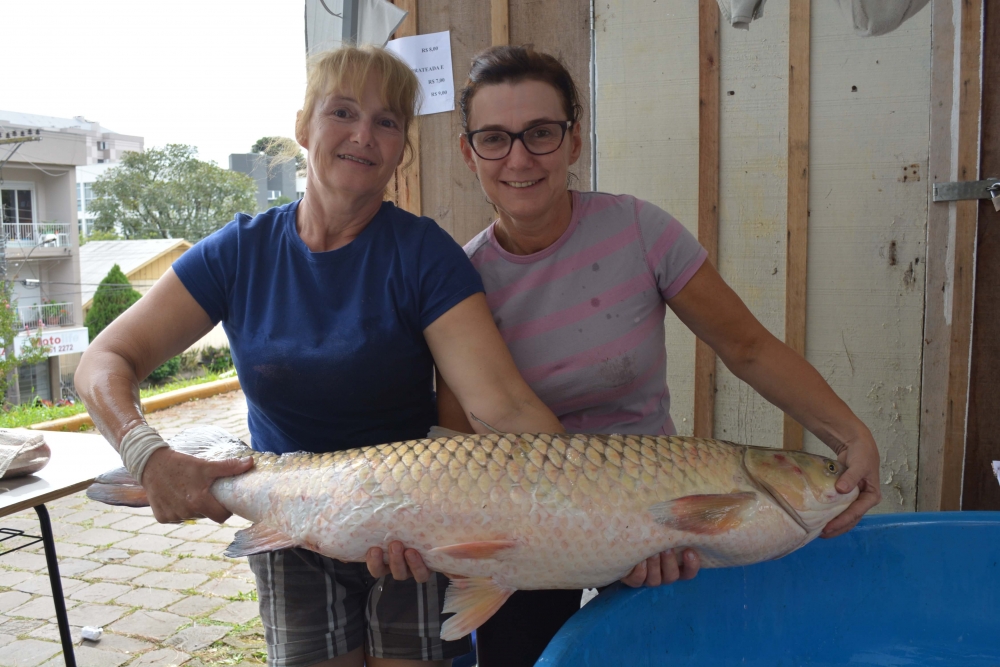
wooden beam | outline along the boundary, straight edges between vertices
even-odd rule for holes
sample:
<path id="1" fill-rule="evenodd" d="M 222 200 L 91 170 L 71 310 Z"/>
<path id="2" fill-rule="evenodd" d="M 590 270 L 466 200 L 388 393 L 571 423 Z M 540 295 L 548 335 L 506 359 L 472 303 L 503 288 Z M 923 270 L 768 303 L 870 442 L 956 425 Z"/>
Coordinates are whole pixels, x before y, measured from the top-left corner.
<path id="1" fill-rule="evenodd" d="M 422 215 L 420 161 L 419 119 L 414 119 L 410 129 L 410 137 L 414 153 L 411 164 L 407 167 L 401 167 L 397 169 L 395 178 L 396 188 L 396 205 L 416 215 Z M 418 35 L 417 0 L 394 0 L 395 5 L 408 12 L 407 16 L 395 33 L 396 38 Z"/>
<path id="2" fill-rule="evenodd" d="M 809 185 L 810 33 L 810 0 L 790 0 L 789 25 L 788 130 L 787 225 L 785 324 L 785 342 L 795 351 L 805 357 L 806 327 L 807 254 L 808 249 Z M 793 450 L 803 449 L 803 427 L 786 413 L 783 424 L 783 448 Z"/>
<path id="3" fill-rule="evenodd" d="M 962 481 L 965 453 L 972 327 L 976 237 L 979 201 L 956 201 L 956 223 L 947 405 L 942 473 L 941 510 L 959 510 L 962 506 Z M 958 181 L 978 180 L 981 100 L 980 68 L 983 0 L 962 0 L 961 17 L 957 166 Z"/>
<path id="4" fill-rule="evenodd" d="M 719 208 L 719 187 L 720 59 L 720 11 L 716 0 L 699 0 L 699 168 L 698 191 L 698 239 L 708 253 L 708 261 L 714 266 L 718 265 Z M 716 388 L 716 353 L 705 343 L 697 338 L 695 359 L 693 435 L 697 437 L 713 438 Z"/>
<path id="5" fill-rule="evenodd" d="M 508 0 L 490 0 L 491 10 L 491 46 L 505 45 L 509 45 L 509 5 Z"/>

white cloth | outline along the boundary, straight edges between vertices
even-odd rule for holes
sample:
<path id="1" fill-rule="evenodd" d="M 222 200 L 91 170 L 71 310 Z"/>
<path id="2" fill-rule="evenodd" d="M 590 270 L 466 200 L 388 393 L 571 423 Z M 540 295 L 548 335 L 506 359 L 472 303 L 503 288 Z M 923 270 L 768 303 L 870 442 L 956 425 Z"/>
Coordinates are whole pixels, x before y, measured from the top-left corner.
<path id="1" fill-rule="evenodd" d="M 341 16 L 333 13 L 341 10 L 342 3 L 335 0 L 306 0 L 305 13 L 305 27 L 307 56 L 312 56 L 323 51 L 339 48 L 343 44 L 342 39 L 343 24 Z M 408 13 L 385 0 L 358 0 L 358 44 L 373 44 L 383 47 Z"/>
<path id="2" fill-rule="evenodd" d="M 731 24 L 735 28 L 748 30 L 751 20 L 763 18 L 763 6 L 766 0 L 718 0 L 719 7 L 724 21 Z"/>
<path id="3" fill-rule="evenodd" d="M 42 442 L 45 437 L 41 434 L 24 434 L 5 431 L 0 431 L 0 478 L 6 472 L 18 454 L 27 447 L 33 446 Z"/>
<path id="4" fill-rule="evenodd" d="M 151 455 L 158 449 L 169 446 L 153 428 L 145 425 L 140 425 L 129 431 L 123 438 L 119 447 L 119 452 L 126 468 L 134 479 L 141 484 L 143 471 Z"/>
<path id="5" fill-rule="evenodd" d="M 842 11 L 854 27 L 856 34 L 866 37 L 884 35 L 894 30 L 928 4 L 929 0 L 838 0 Z"/>

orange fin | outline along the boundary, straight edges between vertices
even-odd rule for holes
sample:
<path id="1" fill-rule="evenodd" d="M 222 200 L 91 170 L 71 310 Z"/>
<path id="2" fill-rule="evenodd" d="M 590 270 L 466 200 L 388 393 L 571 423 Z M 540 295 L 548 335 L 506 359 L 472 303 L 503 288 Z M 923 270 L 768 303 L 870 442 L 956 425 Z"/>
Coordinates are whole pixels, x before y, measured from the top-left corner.
<path id="1" fill-rule="evenodd" d="M 456 544 L 439 547 L 429 550 L 433 554 L 439 554 L 462 559 L 480 559 L 495 558 L 505 550 L 515 547 L 517 543 L 510 540 L 496 540 L 492 541 L 480 541 Z"/>
<path id="2" fill-rule="evenodd" d="M 134 507 L 144 507 L 149 506 L 148 498 L 144 489 L 131 476 L 125 468 L 121 467 L 101 474 L 96 477 L 95 481 L 87 490 L 86 494 L 88 498 L 105 504 Z"/>
<path id="3" fill-rule="evenodd" d="M 487 621 L 508 599 L 516 589 L 498 585 L 490 578 L 468 578 L 452 580 L 446 592 L 443 613 L 453 613 L 454 615 L 442 624 L 441 639 L 448 641 L 454 641 L 467 635 Z"/>
<path id="4" fill-rule="evenodd" d="M 742 524 L 743 514 L 755 501 L 756 495 L 753 491 L 727 494 L 692 495 L 653 505 L 649 508 L 657 522 L 672 529 L 700 534 L 715 535 L 734 529 Z"/>
<path id="5" fill-rule="evenodd" d="M 275 529 L 260 523 L 256 523 L 249 528 L 238 531 L 233 541 L 225 551 L 225 555 L 231 558 L 235 558 L 300 546 L 291 538 Z"/>

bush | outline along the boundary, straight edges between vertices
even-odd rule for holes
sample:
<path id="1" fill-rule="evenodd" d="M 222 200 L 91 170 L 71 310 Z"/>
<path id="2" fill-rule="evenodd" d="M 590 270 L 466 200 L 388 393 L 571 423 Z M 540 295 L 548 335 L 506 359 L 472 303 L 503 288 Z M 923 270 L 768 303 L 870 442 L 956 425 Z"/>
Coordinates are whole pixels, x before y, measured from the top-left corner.
<path id="1" fill-rule="evenodd" d="M 216 348 L 211 346 L 206 346 L 201 353 L 201 363 L 210 371 L 214 373 L 223 373 L 234 366 L 229 346 Z"/>
<path id="2" fill-rule="evenodd" d="M 181 360 L 180 356 L 175 356 L 165 362 L 150 373 L 147 379 L 151 382 L 158 383 L 176 375 L 181 370 Z"/>
<path id="3" fill-rule="evenodd" d="M 85 319 L 85 324 L 88 329 L 90 342 L 94 340 L 110 323 L 137 301 L 141 298 L 141 294 L 134 290 L 119 266 L 115 264 L 107 275 L 101 282 L 94 295 L 92 305 Z"/>

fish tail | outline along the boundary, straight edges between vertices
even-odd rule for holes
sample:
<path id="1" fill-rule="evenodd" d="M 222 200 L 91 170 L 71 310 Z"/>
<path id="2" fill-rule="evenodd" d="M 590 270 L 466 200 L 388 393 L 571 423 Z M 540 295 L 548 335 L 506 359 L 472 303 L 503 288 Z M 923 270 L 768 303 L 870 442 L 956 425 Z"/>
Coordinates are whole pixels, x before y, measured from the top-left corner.
<path id="1" fill-rule="evenodd" d="M 116 505 L 132 507 L 144 507 L 149 506 L 147 494 L 143 488 L 129 473 L 126 468 L 122 467 L 99 475 L 91 486 L 87 489 L 86 494 L 89 499 L 111 505 Z"/>

